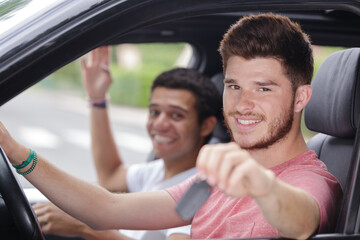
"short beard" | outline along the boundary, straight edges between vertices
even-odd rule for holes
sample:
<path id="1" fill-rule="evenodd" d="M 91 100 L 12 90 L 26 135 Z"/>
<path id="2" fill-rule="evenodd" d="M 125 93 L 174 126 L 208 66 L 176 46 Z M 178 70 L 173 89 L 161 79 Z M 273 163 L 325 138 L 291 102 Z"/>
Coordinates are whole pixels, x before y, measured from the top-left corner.
<path id="1" fill-rule="evenodd" d="M 248 145 L 242 146 L 240 145 L 241 148 L 247 150 L 253 150 L 266 149 L 273 145 L 274 144 L 284 139 L 290 131 L 291 130 L 294 118 L 293 112 L 294 106 L 294 99 L 292 99 L 292 101 L 291 105 L 284 113 L 284 114 L 275 119 L 275 121 L 269 127 L 269 131 L 266 136 L 265 136 L 257 142 L 252 145 Z M 227 117 L 224 112 L 224 114 L 224 121 L 230 135 L 233 141 L 236 142 L 233 134 L 229 125 L 228 116 Z"/>

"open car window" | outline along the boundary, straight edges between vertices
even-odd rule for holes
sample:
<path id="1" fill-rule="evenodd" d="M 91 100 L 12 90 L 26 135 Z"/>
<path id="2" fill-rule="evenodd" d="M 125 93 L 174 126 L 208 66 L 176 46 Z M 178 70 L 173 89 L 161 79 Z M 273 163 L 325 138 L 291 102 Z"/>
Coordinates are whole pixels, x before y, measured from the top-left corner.
<path id="1" fill-rule="evenodd" d="M 57 166 L 78 177 L 91 182 L 97 181 L 94 165 L 92 160 L 90 144 L 89 109 L 87 98 L 81 82 L 81 69 L 80 58 L 60 69 L 7 103 L 1 107 L 0 112 L 3 122 L 19 141 L 38 151 Z M 112 63 L 110 68 L 114 81 L 109 90 L 111 104 L 110 109 L 110 114 L 115 141 L 126 164 L 132 164 L 146 161 L 152 149 L 151 143 L 145 128 L 148 112 L 147 108 L 150 95 L 150 87 L 155 77 L 163 71 L 176 67 L 187 67 L 191 61 L 193 52 L 191 45 L 184 43 L 150 43 L 148 44 L 122 44 L 112 46 Z M 24 178 L 18 178 L 24 187 L 29 187 L 30 183 Z"/>

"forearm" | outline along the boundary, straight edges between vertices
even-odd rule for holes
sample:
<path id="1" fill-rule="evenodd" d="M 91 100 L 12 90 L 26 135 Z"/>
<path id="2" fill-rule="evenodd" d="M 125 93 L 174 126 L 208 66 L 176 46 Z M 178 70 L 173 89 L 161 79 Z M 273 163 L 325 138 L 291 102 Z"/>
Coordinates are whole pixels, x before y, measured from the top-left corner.
<path id="1" fill-rule="evenodd" d="M 126 191 L 127 189 L 125 182 L 125 167 L 116 146 L 111 129 L 108 113 L 108 109 L 98 108 L 91 107 L 91 133 L 92 151 L 98 177 L 99 183 L 104 187 L 112 191 Z"/>
<path id="2" fill-rule="evenodd" d="M 125 194 L 114 194 L 100 187 L 76 178 L 58 169 L 46 161 L 38 154 L 38 163 L 33 171 L 25 177 L 51 201 L 65 212 L 85 223 L 92 228 L 98 230 L 121 229 L 146 230 L 151 230 L 175 227 L 190 224 L 184 221 L 175 213 L 175 202 L 165 190 L 160 191 Z"/>
<path id="3" fill-rule="evenodd" d="M 100 187 L 86 182 L 80 179 L 74 177 L 58 169 L 46 161 L 38 154 L 38 162 L 33 172 L 25 176 L 33 185 L 37 188 L 52 202 L 60 208 L 72 216 L 89 225 L 98 228 L 108 228 L 112 224 L 111 221 L 116 221 L 116 215 L 112 214 L 112 204 L 115 200 L 115 198 L 111 193 Z"/>
<path id="4" fill-rule="evenodd" d="M 314 199 L 309 194 L 302 190 L 286 183 L 276 178 L 271 193 L 266 196 L 255 198 L 263 214 L 269 223 L 280 232 L 281 236 L 286 237 L 300 239 L 305 239 L 312 235 L 316 230 L 318 228 L 320 215 L 318 207 Z"/>

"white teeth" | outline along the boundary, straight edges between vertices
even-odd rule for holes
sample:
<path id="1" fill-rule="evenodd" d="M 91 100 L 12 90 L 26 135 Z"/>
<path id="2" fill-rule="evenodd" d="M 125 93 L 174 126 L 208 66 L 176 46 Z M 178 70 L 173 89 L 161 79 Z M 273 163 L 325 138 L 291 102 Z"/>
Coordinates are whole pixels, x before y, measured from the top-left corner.
<path id="1" fill-rule="evenodd" d="M 168 143 L 172 140 L 170 138 L 164 137 L 163 136 L 155 135 L 154 138 L 155 141 L 162 143 Z"/>
<path id="2" fill-rule="evenodd" d="M 243 125 L 248 125 L 260 122 L 262 120 L 244 120 L 238 119 L 238 122 Z"/>

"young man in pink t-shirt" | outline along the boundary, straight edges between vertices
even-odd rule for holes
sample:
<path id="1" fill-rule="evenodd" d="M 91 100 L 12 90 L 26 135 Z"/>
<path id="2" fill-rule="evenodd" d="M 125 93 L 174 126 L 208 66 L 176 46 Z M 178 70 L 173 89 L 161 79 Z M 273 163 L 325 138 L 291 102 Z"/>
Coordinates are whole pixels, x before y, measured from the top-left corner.
<path id="1" fill-rule="evenodd" d="M 231 27 L 225 35 L 220 46 L 225 76 L 224 83 L 223 109 L 226 123 L 233 138 L 233 143 L 203 147 L 197 159 L 197 166 L 200 173 L 213 188 L 211 196 L 191 221 L 183 221 L 174 210 L 176 203 L 193 179 L 179 186 L 170 189 L 148 193 L 114 194 L 70 176 L 55 168 L 39 155 L 36 167 L 25 177 L 52 201 L 62 209 L 96 229 L 158 229 L 174 227 L 192 223 L 192 238 L 221 238 L 281 236 L 289 238 L 305 239 L 317 232 L 325 232 L 332 228 L 342 194 L 339 183 L 326 169 L 313 152 L 308 149 L 300 130 L 301 112 L 308 102 L 312 93 L 310 83 L 313 72 L 313 62 L 311 46 L 307 35 L 302 32 L 299 25 L 282 16 L 270 14 L 245 17 Z M 12 164 L 19 165 L 29 156 L 29 150 L 15 141 L 0 122 L 0 143 L 7 153 Z M 68 195 L 72 198 L 71 202 L 67 201 Z"/>

